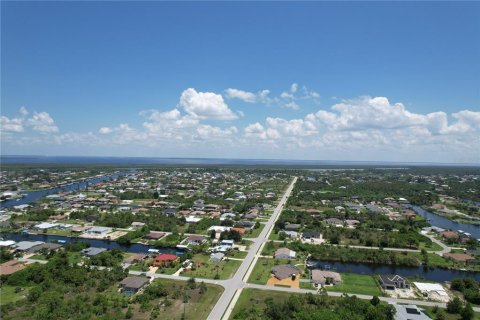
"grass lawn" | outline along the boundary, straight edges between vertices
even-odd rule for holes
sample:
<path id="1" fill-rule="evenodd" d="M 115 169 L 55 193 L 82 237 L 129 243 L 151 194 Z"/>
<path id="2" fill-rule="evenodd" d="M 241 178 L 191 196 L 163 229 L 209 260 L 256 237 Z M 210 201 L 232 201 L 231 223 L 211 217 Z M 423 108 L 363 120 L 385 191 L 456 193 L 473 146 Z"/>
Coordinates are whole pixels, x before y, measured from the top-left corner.
<path id="1" fill-rule="evenodd" d="M 257 238 L 260 234 L 264 228 L 265 226 L 265 224 L 260 223 L 260 227 L 255 229 L 255 228 L 251 230 L 246 234 L 245 233 L 244 237 L 249 238 Z"/>
<path id="2" fill-rule="evenodd" d="M 165 274 L 169 275 L 173 274 L 181 267 L 179 263 L 177 266 L 171 267 L 160 267 L 156 272 L 156 273 L 161 274 Z"/>
<path id="3" fill-rule="evenodd" d="M 1 287 L 0 288 L 0 305 L 6 304 L 10 303 L 15 302 L 24 298 L 27 296 L 29 288 L 19 288 L 22 290 L 18 292 L 15 292 L 16 287 L 12 286 L 3 286 Z"/>
<path id="4" fill-rule="evenodd" d="M 272 231 L 268 239 L 269 240 L 280 240 L 279 237 L 279 233 L 274 233 L 276 232 Z"/>
<path id="5" fill-rule="evenodd" d="M 229 257 L 243 259 L 247 256 L 248 252 L 247 251 L 231 250 L 229 252 L 228 250 L 227 256 Z"/>
<path id="6" fill-rule="evenodd" d="M 431 243 L 433 244 L 429 247 L 424 244 L 426 243 L 421 242 L 419 245 L 419 250 L 423 249 L 423 248 L 428 251 L 441 251 L 443 248 L 441 246 L 434 242 Z"/>
<path id="7" fill-rule="evenodd" d="M 213 262 L 209 261 L 210 255 L 196 254 L 191 260 L 199 265 L 193 270 L 188 270 L 180 274 L 183 276 L 199 278 L 215 279 L 215 278 L 218 273 L 218 279 L 228 279 L 232 277 L 243 261 L 236 260 L 222 261 L 218 263 Z"/>
<path id="8" fill-rule="evenodd" d="M 315 290 L 315 289 L 310 282 L 306 282 L 300 281 L 300 288 L 302 289 L 306 289 Z"/>
<path id="9" fill-rule="evenodd" d="M 277 302 L 281 302 L 285 300 L 292 295 L 302 295 L 288 292 L 284 292 L 263 290 L 246 288 L 242 292 L 231 314 L 230 319 L 234 319 L 236 314 L 240 314 L 251 308 L 252 306 L 259 310 L 263 310 L 265 306 L 265 300 L 270 297 Z"/>
<path id="10" fill-rule="evenodd" d="M 351 294 L 357 294 L 374 295 L 381 296 L 382 293 L 376 281 L 373 276 L 367 275 L 363 275 L 347 273 L 341 273 L 342 283 L 338 285 L 326 287 L 327 291 L 343 292 Z"/>

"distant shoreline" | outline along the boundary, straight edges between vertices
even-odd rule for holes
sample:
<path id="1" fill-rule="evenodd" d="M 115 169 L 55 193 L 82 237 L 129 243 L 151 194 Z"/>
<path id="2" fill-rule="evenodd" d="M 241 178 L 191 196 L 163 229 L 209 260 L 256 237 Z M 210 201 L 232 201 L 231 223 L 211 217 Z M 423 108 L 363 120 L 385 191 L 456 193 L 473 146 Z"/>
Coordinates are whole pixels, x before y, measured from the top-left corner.
<path id="1" fill-rule="evenodd" d="M 116 157 L 110 156 L 106 157 L 100 156 L 48 156 L 26 155 L 1 155 L 0 160 L 1 165 L 34 165 L 38 164 L 49 165 L 55 164 L 60 165 L 163 165 L 204 165 L 208 166 L 215 165 L 236 165 L 259 166 L 287 166 L 312 168 L 319 167 L 392 167 L 400 168 L 411 167 L 480 167 L 480 164 L 470 163 L 446 163 L 424 162 L 406 162 L 384 161 L 357 161 L 335 160 L 306 160 L 284 159 L 246 159 L 212 158 L 196 158 L 156 157 Z"/>

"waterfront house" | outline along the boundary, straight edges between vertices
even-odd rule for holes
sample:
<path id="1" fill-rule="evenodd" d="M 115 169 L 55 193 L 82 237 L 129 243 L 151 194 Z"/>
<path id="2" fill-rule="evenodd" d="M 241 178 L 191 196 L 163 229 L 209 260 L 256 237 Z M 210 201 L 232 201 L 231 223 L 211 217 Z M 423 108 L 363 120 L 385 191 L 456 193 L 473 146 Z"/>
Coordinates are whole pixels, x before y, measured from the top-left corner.
<path id="1" fill-rule="evenodd" d="M 311 271 L 311 282 L 314 287 L 322 287 L 326 285 L 327 284 L 331 284 L 336 285 L 340 283 L 341 283 L 341 277 L 339 273 L 331 271 L 327 271 L 315 269 Z"/>
<path id="2" fill-rule="evenodd" d="M 401 276 L 397 275 L 380 275 L 379 278 L 380 285 L 383 289 L 387 290 L 404 289 L 409 289 L 410 287 L 409 283 L 407 279 Z"/>
<path id="3" fill-rule="evenodd" d="M 462 253 L 444 253 L 443 256 L 444 257 L 458 263 L 468 263 L 476 259 L 472 256 L 468 254 Z"/>
<path id="4" fill-rule="evenodd" d="M 158 240 L 164 236 L 165 236 L 165 233 L 163 232 L 154 231 L 150 231 L 148 234 L 143 237 L 144 239 L 151 240 Z"/>
<path id="5" fill-rule="evenodd" d="M 196 235 L 191 235 L 185 240 L 188 245 L 200 245 L 206 242 L 207 240 L 205 237 Z"/>
<path id="6" fill-rule="evenodd" d="M 91 234 L 100 235 L 105 235 L 111 232 L 112 230 L 112 229 L 108 227 L 104 227 L 96 226 L 89 229 L 88 229 L 87 233 Z"/>
<path id="7" fill-rule="evenodd" d="M 173 254 L 170 254 L 164 253 L 159 255 L 153 260 L 152 265 L 152 266 L 159 267 L 167 265 L 170 265 L 175 262 L 179 260 L 179 257 Z"/>

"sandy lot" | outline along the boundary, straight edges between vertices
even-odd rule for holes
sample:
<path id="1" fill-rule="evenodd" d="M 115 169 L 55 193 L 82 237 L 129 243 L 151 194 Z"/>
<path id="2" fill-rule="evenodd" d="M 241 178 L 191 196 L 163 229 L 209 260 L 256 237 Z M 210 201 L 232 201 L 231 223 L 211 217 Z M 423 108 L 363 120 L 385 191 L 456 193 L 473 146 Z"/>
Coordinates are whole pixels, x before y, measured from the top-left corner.
<path id="1" fill-rule="evenodd" d="M 299 288 L 300 286 L 300 278 L 298 275 L 295 280 L 290 279 L 292 278 L 288 278 L 281 280 L 279 280 L 273 276 L 267 281 L 267 285 L 271 286 L 280 285 L 284 286 L 288 286 L 292 288 Z"/>

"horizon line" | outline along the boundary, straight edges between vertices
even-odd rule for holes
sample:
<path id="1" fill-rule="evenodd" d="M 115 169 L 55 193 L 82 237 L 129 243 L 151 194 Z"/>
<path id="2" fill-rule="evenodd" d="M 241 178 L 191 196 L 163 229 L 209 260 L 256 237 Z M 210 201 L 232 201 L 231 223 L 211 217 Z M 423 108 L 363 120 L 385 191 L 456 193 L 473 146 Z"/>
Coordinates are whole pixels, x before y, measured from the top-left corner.
<path id="1" fill-rule="evenodd" d="M 75 155 L 17 155 L 11 154 L 9 155 L 0 155 L 0 158 L 28 157 L 49 158 L 61 157 L 64 158 L 114 158 L 119 159 L 123 158 L 138 159 L 163 159 L 167 160 L 169 159 L 174 160 L 178 159 L 203 160 L 239 160 L 262 161 L 274 161 L 307 162 L 333 162 L 356 163 L 356 164 L 363 163 L 405 164 L 446 165 L 480 166 L 480 163 L 466 162 L 425 162 L 419 161 L 415 162 L 391 160 L 346 160 L 306 159 L 299 159 L 277 158 L 232 158 L 224 157 L 226 158 L 216 157 L 173 157 L 151 156 L 111 156 Z"/>

